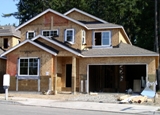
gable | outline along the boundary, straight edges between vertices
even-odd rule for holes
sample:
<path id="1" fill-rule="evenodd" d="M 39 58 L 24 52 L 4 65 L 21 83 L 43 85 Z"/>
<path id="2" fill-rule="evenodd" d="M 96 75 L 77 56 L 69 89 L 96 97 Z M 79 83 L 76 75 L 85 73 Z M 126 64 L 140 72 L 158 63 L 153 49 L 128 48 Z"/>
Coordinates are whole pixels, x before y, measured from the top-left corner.
<path id="1" fill-rule="evenodd" d="M 64 13 L 64 15 L 69 16 L 70 17 L 71 16 L 72 18 L 77 20 L 77 17 L 78 17 L 78 19 L 81 19 L 82 18 L 83 21 L 97 21 L 97 22 L 101 22 L 101 23 L 109 23 L 97 17 L 94 16 L 86 12 L 85 12 L 76 8 L 74 8 L 68 11 L 68 12 Z M 76 15 L 79 15 L 76 17 Z M 70 15 L 70 14 L 72 14 Z M 74 16 L 75 15 L 75 16 Z M 82 17 L 81 16 L 82 16 Z M 83 19 L 84 18 L 84 19 Z M 88 20 L 89 19 L 89 20 Z"/>
<path id="2" fill-rule="evenodd" d="M 51 54 L 56 56 L 57 54 L 57 52 L 55 51 L 40 45 L 30 40 L 26 40 L 17 45 L 13 47 L 0 55 L 3 56 L 4 56 L 10 53 L 15 50 L 16 50 L 22 46 L 24 46 L 24 45 L 29 43 L 36 47 L 37 47 Z M 27 46 L 26 49 L 28 49 Z M 32 49 L 32 48 L 31 47 L 31 49 Z"/>
<path id="3" fill-rule="evenodd" d="M 37 20 L 39 18 L 45 15 L 45 22 L 45 23 L 49 23 L 51 20 L 48 18 L 53 14 L 55 14 L 57 16 L 58 16 L 59 19 L 60 16 L 62 20 L 62 18 L 75 23 L 84 27 L 86 26 L 82 23 L 68 17 L 62 14 L 51 9 L 48 9 L 38 15 L 34 17 L 28 21 L 16 28 L 16 30 L 19 30 L 30 23 Z M 57 23 L 58 21 L 60 24 L 61 20 L 57 19 Z M 52 14 L 50 14 L 51 12 Z M 44 14 L 48 14 L 46 15 Z M 54 15 L 53 17 L 55 17 Z M 40 24 L 42 24 L 41 22 Z"/>
<path id="4" fill-rule="evenodd" d="M 74 12 L 69 13 L 67 16 L 73 19 L 80 21 L 96 21 L 96 20 L 88 16 L 76 11 L 72 11 Z"/>

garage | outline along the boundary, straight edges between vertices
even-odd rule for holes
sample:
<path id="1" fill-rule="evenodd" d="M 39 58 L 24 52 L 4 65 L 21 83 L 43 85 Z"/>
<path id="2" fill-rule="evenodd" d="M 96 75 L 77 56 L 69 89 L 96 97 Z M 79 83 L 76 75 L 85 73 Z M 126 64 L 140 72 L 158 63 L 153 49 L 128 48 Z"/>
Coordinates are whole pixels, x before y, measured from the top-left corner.
<path id="1" fill-rule="evenodd" d="M 126 92 L 126 90 L 131 88 L 132 90 L 133 88 L 134 92 L 139 92 L 143 89 L 145 82 L 147 74 L 147 68 L 146 64 L 136 64 L 138 65 L 132 64 L 127 64 L 125 65 L 89 65 L 89 91 L 92 92 Z"/>

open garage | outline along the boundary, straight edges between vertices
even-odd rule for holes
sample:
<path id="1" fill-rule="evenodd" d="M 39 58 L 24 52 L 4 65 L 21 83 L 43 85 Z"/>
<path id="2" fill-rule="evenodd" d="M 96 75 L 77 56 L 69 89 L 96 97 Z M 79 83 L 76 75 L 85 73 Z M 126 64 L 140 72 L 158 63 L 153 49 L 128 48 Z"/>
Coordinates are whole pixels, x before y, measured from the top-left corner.
<path id="1" fill-rule="evenodd" d="M 127 64 L 125 65 L 89 65 L 89 91 L 92 92 L 126 92 L 127 89 L 131 89 L 135 92 L 140 92 L 143 88 L 146 80 L 147 72 L 147 68 L 146 64 L 136 64 L 138 65 L 132 64 Z"/>

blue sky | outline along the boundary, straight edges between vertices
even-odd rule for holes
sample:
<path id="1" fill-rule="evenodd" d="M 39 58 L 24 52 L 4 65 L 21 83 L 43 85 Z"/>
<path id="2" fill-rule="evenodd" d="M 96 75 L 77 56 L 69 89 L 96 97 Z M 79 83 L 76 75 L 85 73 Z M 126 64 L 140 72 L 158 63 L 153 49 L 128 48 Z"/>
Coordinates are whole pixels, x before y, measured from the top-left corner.
<path id="1" fill-rule="evenodd" d="M 0 25 L 12 24 L 11 25 L 14 23 L 17 25 L 19 24 L 19 21 L 12 16 L 8 18 L 7 16 L 7 18 L 3 18 L 2 15 L 5 14 L 16 12 L 17 12 L 17 6 L 14 4 L 18 3 L 19 0 L 3 0 L 2 2 L 1 0 L 0 9 Z"/>

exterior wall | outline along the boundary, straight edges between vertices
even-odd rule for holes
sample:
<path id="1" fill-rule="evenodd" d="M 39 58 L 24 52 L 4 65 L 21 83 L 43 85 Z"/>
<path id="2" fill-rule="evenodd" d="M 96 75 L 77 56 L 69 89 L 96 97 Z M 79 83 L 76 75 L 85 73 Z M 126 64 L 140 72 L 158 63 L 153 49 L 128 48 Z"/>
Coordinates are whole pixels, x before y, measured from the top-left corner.
<path id="1" fill-rule="evenodd" d="M 21 41 L 24 41 L 26 38 L 26 32 L 29 31 L 35 31 L 36 35 L 42 34 L 42 30 L 51 30 L 58 29 L 59 33 L 59 36 L 57 37 L 54 38 L 60 41 L 63 42 L 64 42 L 64 35 L 65 29 L 75 29 L 75 43 L 70 47 L 81 49 L 82 45 L 81 29 L 82 31 L 83 27 L 80 26 L 59 16 L 52 13 L 47 13 L 36 20 L 30 23 L 21 29 Z M 53 23 L 52 21 L 53 18 Z"/>
<path id="2" fill-rule="evenodd" d="M 87 16 L 76 11 L 72 11 L 74 12 L 69 13 L 67 16 L 76 20 L 81 21 L 96 21 L 96 20 Z"/>
<path id="3" fill-rule="evenodd" d="M 11 45 L 12 43 L 11 47 L 15 46 L 15 45 L 19 44 L 19 39 L 16 37 L 12 37 L 12 41 Z"/>
<path id="4" fill-rule="evenodd" d="M 6 50 L 10 49 L 11 48 L 19 43 L 19 39 L 13 36 L 6 36 L 4 37 L 0 36 L 0 47 L 1 47 Z M 4 38 L 7 38 L 8 39 L 8 43 L 9 47 L 8 48 L 4 48 L 3 43 Z"/>
<path id="5" fill-rule="evenodd" d="M 118 64 L 116 65 L 125 64 L 123 65 L 128 64 L 147 64 L 148 66 L 148 75 L 151 74 L 151 75 L 155 75 L 156 73 L 156 62 L 155 57 L 109 57 L 107 58 L 81 58 L 79 61 L 80 66 L 78 67 L 80 67 L 79 70 L 79 74 L 87 74 L 87 65 L 90 64 L 99 64 L 114 65 Z M 155 78 L 148 78 L 150 81 L 150 79 L 154 79 L 155 81 Z"/>
<path id="6" fill-rule="evenodd" d="M 128 43 L 126 41 L 120 31 L 119 33 L 119 42 Z"/>
<path id="7" fill-rule="evenodd" d="M 11 75 L 11 80 L 13 80 L 10 87 L 10 90 L 15 90 L 15 85 L 17 85 L 13 82 L 15 82 L 15 77 L 17 74 L 17 62 L 19 57 L 39 57 L 40 59 L 40 77 L 42 80 L 41 86 L 43 89 L 48 89 L 48 85 L 47 86 L 47 88 L 45 88 L 46 86 L 45 86 L 49 79 L 53 73 L 53 61 L 54 57 L 50 54 L 29 43 L 26 44 L 18 48 L 12 52 L 7 55 L 7 67 L 6 72 Z M 20 80 L 19 85 L 20 90 L 37 90 L 37 80 Z M 48 76 L 46 72 L 50 73 L 48 74 Z M 32 84 L 33 86 L 31 89 Z"/>
<path id="8" fill-rule="evenodd" d="M 115 46 L 119 44 L 119 31 L 121 30 L 117 29 L 103 29 L 99 30 L 93 30 L 95 31 L 91 30 L 87 31 L 86 34 L 86 41 L 87 47 L 92 47 L 93 33 L 96 31 L 111 31 L 111 36 L 112 38 L 111 43 L 112 41 L 112 46 Z"/>
<path id="9" fill-rule="evenodd" d="M 0 70 L 0 87 L 4 86 L 3 85 L 3 76 L 6 72 L 6 60 L 4 59 L 0 59 L 0 67 L 1 65 Z"/>

